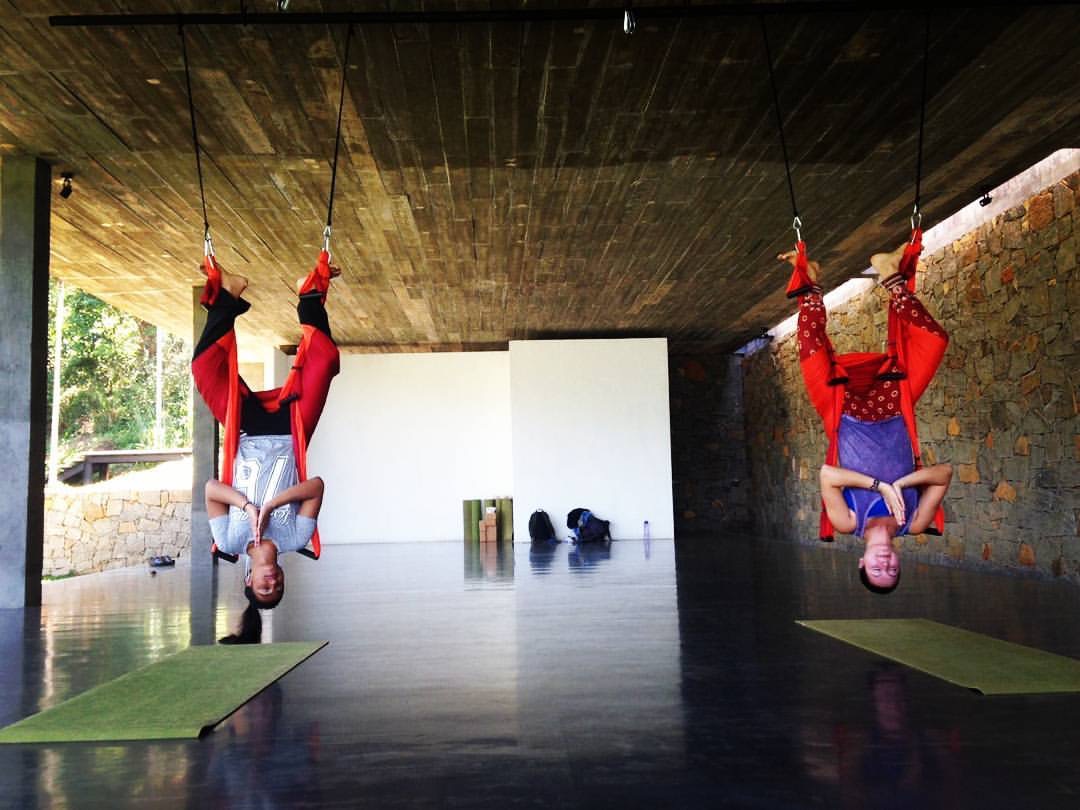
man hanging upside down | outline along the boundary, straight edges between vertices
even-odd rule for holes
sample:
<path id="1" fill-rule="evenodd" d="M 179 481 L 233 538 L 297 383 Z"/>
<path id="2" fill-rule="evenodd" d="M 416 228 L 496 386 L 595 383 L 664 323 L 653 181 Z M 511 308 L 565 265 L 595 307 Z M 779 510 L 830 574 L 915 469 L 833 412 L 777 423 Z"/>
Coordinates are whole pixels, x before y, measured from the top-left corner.
<path id="1" fill-rule="evenodd" d="M 836 355 L 826 332 L 826 313 L 818 281 L 820 266 L 794 251 L 778 256 L 796 267 L 789 294 L 799 296 L 798 341 L 800 364 L 810 399 L 822 418 L 830 440 L 827 461 L 820 473 L 823 507 L 821 538 L 832 540 L 832 529 L 864 538 L 866 548 L 858 563 L 862 583 L 874 593 L 889 593 L 900 580 L 900 559 L 892 544 L 894 536 L 943 530 L 941 504 L 952 477 L 951 464 L 921 467 L 913 407 L 936 372 L 948 343 L 948 335 L 926 310 L 911 288 L 921 242 L 917 241 L 871 257 L 871 264 L 889 295 L 889 352 Z"/>
<path id="2" fill-rule="evenodd" d="M 330 279 L 341 274 L 338 268 L 330 266 L 325 252 L 313 272 L 298 282 L 299 299 L 297 311 L 304 334 L 286 385 L 271 391 L 252 391 L 237 373 L 235 319 L 251 307 L 241 297 L 248 284 L 245 278 L 227 273 L 211 258 L 204 270 L 208 276 L 202 300 L 208 311 L 207 322 L 193 354 L 192 371 L 197 388 L 214 416 L 225 426 L 223 480 L 208 480 L 205 490 L 206 505 L 215 547 L 225 554 L 245 555 L 245 593 L 250 604 L 242 621 L 240 637 L 251 635 L 251 623 L 258 623 L 257 608 L 275 608 L 284 594 L 284 574 L 278 562 L 279 554 L 306 548 L 310 540 L 318 553 L 317 519 L 322 503 L 323 481 L 306 475 L 306 448 L 324 407 L 331 380 L 339 371 L 339 352 L 333 341 L 324 304 Z M 231 641 L 257 640 L 257 627 L 254 639 L 229 637 Z"/>

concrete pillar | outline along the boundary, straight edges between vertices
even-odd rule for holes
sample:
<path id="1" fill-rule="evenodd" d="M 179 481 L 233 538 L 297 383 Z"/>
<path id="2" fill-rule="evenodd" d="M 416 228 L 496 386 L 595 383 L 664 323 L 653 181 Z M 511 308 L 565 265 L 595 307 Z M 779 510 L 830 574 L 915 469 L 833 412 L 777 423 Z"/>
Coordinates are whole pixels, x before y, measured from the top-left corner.
<path id="1" fill-rule="evenodd" d="M 212 541 L 204 499 L 204 488 L 207 480 L 218 477 L 218 423 L 193 385 L 193 420 L 192 443 L 193 476 L 192 483 L 191 529 L 190 603 L 191 641 L 193 645 L 213 644 L 216 638 L 214 621 L 216 596 L 215 562 L 209 552 Z M 198 341 L 206 321 L 206 312 L 199 303 L 202 287 L 193 287 L 193 345 Z"/>
<path id="2" fill-rule="evenodd" d="M 0 343 L 0 377 L 4 385 L 4 396 L 0 398 L 0 457 L 5 460 L 5 495 L 0 501 L 0 609 L 41 605 L 47 424 L 46 402 L 49 256 L 50 242 L 49 230 L 51 175 L 49 164 L 35 158 L 5 158 L 0 161 L 0 321 L 4 335 Z"/>

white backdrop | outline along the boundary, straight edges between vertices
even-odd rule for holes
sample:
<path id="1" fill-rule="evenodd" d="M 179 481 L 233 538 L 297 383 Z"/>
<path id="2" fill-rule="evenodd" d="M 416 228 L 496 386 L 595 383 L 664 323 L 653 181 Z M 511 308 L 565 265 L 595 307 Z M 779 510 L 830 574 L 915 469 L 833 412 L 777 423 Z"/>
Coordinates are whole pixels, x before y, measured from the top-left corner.
<path id="1" fill-rule="evenodd" d="M 575 506 L 590 508 L 612 523 L 614 537 L 641 537 L 642 521 L 649 519 L 653 538 L 673 537 L 673 525 L 666 339 L 514 341 L 507 352 L 345 355 L 309 452 L 309 474 L 322 476 L 328 484 L 319 528 L 324 543 L 462 539 L 462 499 L 510 495 L 514 498 L 515 539 L 528 541 L 527 521 L 534 508 L 547 510 L 560 537 L 566 537 L 565 516 Z"/>
<path id="2" fill-rule="evenodd" d="M 672 491 L 667 339 L 596 340 L 511 341 L 510 346 L 511 407 L 513 430 L 513 473 L 516 540 L 528 540 L 528 516 L 539 507 L 548 512 L 559 538 L 567 536 L 566 515 L 572 508 L 584 507 L 611 521 L 614 538 L 641 538 L 643 522 L 649 519 L 652 538 L 674 537 Z"/>
<path id="3" fill-rule="evenodd" d="M 319 526 L 323 542 L 439 540 L 462 539 L 462 499 L 508 495 L 512 491 L 510 418 L 508 393 L 509 357 L 507 352 L 342 355 L 341 372 L 332 384 L 327 404 L 309 449 L 309 475 L 322 475 L 327 485 Z"/>

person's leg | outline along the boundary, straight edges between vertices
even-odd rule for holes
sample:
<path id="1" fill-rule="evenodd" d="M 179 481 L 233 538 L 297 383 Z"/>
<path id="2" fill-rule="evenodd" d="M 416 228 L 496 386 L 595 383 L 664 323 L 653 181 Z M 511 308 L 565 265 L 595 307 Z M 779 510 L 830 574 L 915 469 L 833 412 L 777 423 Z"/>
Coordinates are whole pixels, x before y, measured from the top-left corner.
<path id="1" fill-rule="evenodd" d="M 311 438 L 325 405 L 332 379 L 340 370 L 339 351 L 331 336 L 327 315 L 319 293 L 301 295 L 297 308 L 300 323 L 305 327 L 305 338 L 306 344 L 302 365 L 298 370 L 301 386 L 299 406 L 307 441 Z"/>
<path id="2" fill-rule="evenodd" d="M 798 296 L 799 310 L 797 321 L 797 336 L 800 365 L 810 400 L 827 425 L 831 423 L 834 398 L 830 382 L 833 378 L 834 368 L 834 351 L 826 331 L 827 318 L 821 288 L 817 284 L 821 268 L 817 262 L 807 262 L 808 277 L 814 286 L 803 288 Z M 795 267 L 799 256 L 794 250 L 777 256 L 777 258 Z"/>
<path id="3" fill-rule="evenodd" d="M 903 362 L 903 371 L 910 387 L 913 402 L 917 401 L 925 390 L 940 364 L 948 343 L 948 335 L 925 308 L 921 301 L 908 288 L 907 277 L 901 268 L 906 252 L 912 252 L 907 263 L 913 271 L 916 253 L 909 251 L 909 243 L 904 243 L 889 253 L 874 254 L 871 258 L 871 264 L 878 273 L 880 282 L 889 292 L 889 332 L 888 339 L 891 351 L 895 348 Z"/>
<path id="4" fill-rule="evenodd" d="M 937 371 L 948 345 L 949 336 L 930 314 L 920 300 L 901 283 L 890 286 L 890 321 L 896 334 L 894 338 L 901 349 L 913 402 L 917 402 Z"/>
<path id="5" fill-rule="evenodd" d="M 246 287 L 246 281 L 241 277 L 223 274 L 224 280 L 213 301 L 208 307 L 207 321 L 193 353 L 192 372 L 197 389 L 217 420 L 225 423 L 230 379 L 229 363 L 230 345 L 235 339 L 233 331 L 236 318 L 250 308 L 250 304 L 239 297 Z"/>

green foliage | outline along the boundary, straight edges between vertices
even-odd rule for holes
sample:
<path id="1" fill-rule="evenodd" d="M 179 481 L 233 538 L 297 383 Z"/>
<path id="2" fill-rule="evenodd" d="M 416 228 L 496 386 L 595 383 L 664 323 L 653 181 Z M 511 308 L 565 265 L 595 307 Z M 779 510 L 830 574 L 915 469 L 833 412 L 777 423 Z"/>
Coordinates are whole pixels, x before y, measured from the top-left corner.
<path id="1" fill-rule="evenodd" d="M 66 462 L 91 449 L 143 449 L 154 446 L 156 327 L 124 313 L 78 289 L 65 284 L 65 317 L 62 352 L 63 366 L 61 375 L 60 432 L 61 458 Z M 163 342 L 163 447 L 181 447 L 190 444 L 190 349 L 185 342 L 169 334 Z M 50 279 L 49 373 L 48 392 L 51 410 L 52 375 L 55 364 L 55 309 L 57 301 L 57 281 Z"/>

